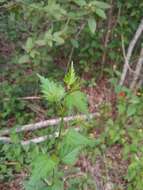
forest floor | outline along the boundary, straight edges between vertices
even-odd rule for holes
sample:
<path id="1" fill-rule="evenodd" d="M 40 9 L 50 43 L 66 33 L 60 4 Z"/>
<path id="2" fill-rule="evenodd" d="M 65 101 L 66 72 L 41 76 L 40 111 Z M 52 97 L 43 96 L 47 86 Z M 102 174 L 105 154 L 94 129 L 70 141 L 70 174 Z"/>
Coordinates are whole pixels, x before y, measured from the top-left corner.
<path id="1" fill-rule="evenodd" d="M 122 149 L 121 145 L 116 144 L 107 149 L 106 150 L 103 154 L 104 156 L 100 157 L 102 156 L 97 157 L 95 163 L 91 164 L 90 158 L 83 156 L 81 156 L 76 164 L 77 167 L 80 167 L 81 171 L 84 172 L 90 173 L 97 186 L 97 189 L 102 190 L 121 190 L 126 189 L 126 182 L 124 178 L 123 177 L 126 172 L 128 164 L 128 162 L 123 160 L 122 157 Z M 89 87 L 85 89 L 83 89 L 86 93 L 88 95 L 89 103 L 89 109 L 91 113 L 94 112 L 98 112 L 99 110 L 100 105 L 104 102 L 111 103 L 112 107 L 112 116 L 114 117 L 115 108 L 114 107 L 116 97 L 112 90 L 113 89 L 110 89 L 108 85 L 108 81 L 105 78 L 96 85 L 96 87 Z M 9 182 L 5 183 L 0 183 L 0 190 L 23 190 L 22 185 L 24 179 L 25 179 L 26 175 L 25 173 L 21 173 L 21 174 L 15 176 L 13 180 Z M 92 131 L 92 135 L 97 139 L 101 132 L 100 127 Z"/>

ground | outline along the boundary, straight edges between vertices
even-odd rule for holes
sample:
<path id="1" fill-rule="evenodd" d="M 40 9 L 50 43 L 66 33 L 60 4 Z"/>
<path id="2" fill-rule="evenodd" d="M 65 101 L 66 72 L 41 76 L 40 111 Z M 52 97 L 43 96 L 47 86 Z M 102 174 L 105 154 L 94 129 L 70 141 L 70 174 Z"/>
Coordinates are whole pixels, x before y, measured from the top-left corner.
<path id="1" fill-rule="evenodd" d="M 123 177 L 126 172 L 128 164 L 128 162 L 123 160 L 122 157 L 122 148 L 120 145 L 116 144 L 117 145 L 112 146 L 106 150 L 106 151 L 102 156 L 98 156 L 95 161 L 94 163 L 87 157 L 89 156 L 81 156 L 76 164 L 76 166 L 80 167 L 81 171 L 82 172 L 86 172 L 90 173 L 92 177 L 95 182 L 98 189 L 101 190 L 121 190 L 125 189 L 126 185 L 126 181 Z M 89 87 L 85 89 L 83 89 L 86 93 L 88 95 L 89 103 L 89 108 L 90 112 L 98 112 L 100 106 L 103 102 L 107 102 L 112 104 L 114 110 L 114 108 L 115 94 L 108 87 L 108 81 L 104 79 L 104 80 L 100 81 L 98 85 L 95 86 L 97 87 Z M 1 183 L 0 186 L 0 190 L 9 190 L 7 189 L 16 190 L 23 190 L 22 187 L 22 182 L 26 175 L 25 173 L 21 173 L 21 174 L 15 176 L 15 180 L 14 178 L 11 182 L 5 183 Z M 98 138 L 98 137 L 101 132 L 97 127 L 93 132 L 92 130 L 92 136 L 94 136 L 94 138 Z M 112 111 L 113 112 L 111 116 L 114 116 L 114 111 Z"/>

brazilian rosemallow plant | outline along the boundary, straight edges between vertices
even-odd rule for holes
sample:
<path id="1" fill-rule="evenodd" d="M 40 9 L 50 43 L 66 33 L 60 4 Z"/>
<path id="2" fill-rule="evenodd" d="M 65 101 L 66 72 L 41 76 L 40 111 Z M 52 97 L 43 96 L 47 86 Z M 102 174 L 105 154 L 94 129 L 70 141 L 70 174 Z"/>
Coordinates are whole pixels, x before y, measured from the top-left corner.
<path id="1" fill-rule="evenodd" d="M 76 163 L 79 154 L 82 150 L 88 146 L 93 146 L 94 141 L 87 137 L 81 134 L 76 129 L 71 127 L 65 128 L 64 123 L 64 116 L 70 113 L 83 113 L 88 114 L 88 104 L 86 95 L 80 90 L 80 83 L 79 79 L 75 74 L 74 68 L 72 63 L 68 72 L 65 76 L 64 81 L 64 85 L 62 85 L 43 77 L 43 76 L 38 75 L 41 83 L 41 89 L 43 96 L 50 104 L 56 112 L 61 118 L 61 121 L 57 131 L 53 135 L 54 141 L 54 145 L 51 151 L 42 152 L 35 156 L 35 158 L 31 164 L 31 175 L 29 180 L 25 182 L 25 186 L 26 190 L 41 190 L 39 189 L 46 190 L 64 190 L 64 176 L 65 178 L 64 169 L 67 165 L 70 169 Z"/>

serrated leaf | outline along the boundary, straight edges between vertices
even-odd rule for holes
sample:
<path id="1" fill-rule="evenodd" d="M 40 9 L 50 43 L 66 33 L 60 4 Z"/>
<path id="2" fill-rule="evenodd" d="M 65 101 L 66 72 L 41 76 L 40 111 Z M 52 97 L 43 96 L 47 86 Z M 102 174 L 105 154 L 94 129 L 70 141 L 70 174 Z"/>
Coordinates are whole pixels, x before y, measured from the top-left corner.
<path id="1" fill-rule="evenodd" d="M 34 177 L 38 179 L 42 178 L 47 177 L 47 174 L 48 176 L 50 172 L 55 168 L 56 164 L 55 162 L 46 155 L 42 154 L 44 155 L 40 155 L 33 161 L 32 166 L 33 167 L 32 174 L 32 178 L 34 178 Z"/>
<path id="2" fill-rule="evenodd" d="M 91 16 L 88 20 L 88 25 L 90 30 L 92 34 L 94 34 L 96 29 L 96 20 L 92 17 Z"/>
<path id="3" fill-rule="evenodd" d="M 74 112 L 72 111 L 77 110 L 79 112 L 83 113 L 87 113 L 88 109 L 87 99 L 86 95 L 82 92 L 78 91 L 75 91 L 71 93 L 65 97 L 65 105 L 67 109 L 69 112 Z"/>
<path id="4" fill-rule="evenodd" d="M 73 65 L 73 63 L 72 61 L 70 68 L 68 72 L 65 76 L 64 79 L 64 81 L 69 88 L 71 88 L 69 87 L 75 83 L 77 79 Z"/>
<path id="5" fill-rule="evenodd" d="M 62 160 L 65 164 L 69 164 L 70 165 L 75 164 L 76 161 L 78 156 L 81 149 L 79 146 L 78 148 L 76 148 L 72 150 L 66 155 L 65 156 Z"/>
<path id="6" fill-rule="evenodd" d="M 41 90 L 44 96 L 50 103 L 54 103 L 54 102 L 56 103 L 60 101 L 61 101 L 61 100 L 65 95 L 65 91 L 63 87 L 61 85 L 49 80 L 49 79 L 43 77 L 39 75 L 37 76 L 40 78 L 41 84 Z"/>
<path id="7" fill-rule="evenodd" d="M 76 161 L 80 152 L 85 146 L 93 144 L 91 143 L 93 142 L 86 137 L 82 135 L 78 132 L 73 129 L 70 129 L 66 135 L 63 139 L 62 144 L 60 146 L 60 157 L 65 164 L 74 164 Z"/>
<path id="8" fill-rule="evenodd" d="M 74 129 L 70 129 L 66 135 L 66 143 L 68 144 L 69 142 L 70 145 L 74 145 L 75 147 L 79 146 L 83 146 L 90 145 L 91 144 L 91 140 L 90 140 L 86 137 L 81 134 Z"/>
<path id="9" fill-rule="evenodd" d="M 33 161 L 32 166 L 32 173 L 30 179 L 27 183 L 26 186 L 26 190 L 31 189 L 32 186 L 34 190 L 38 184 L 39 184 L 42 179 L 46 178 L 51 175 L 51 174 L 53 170 L 56 166 L 56 163 L 46 155 L 42 154 L 44 155 L 40 155 Z"/>
<path id="10" fill-rule="evenodd" d="M 96 11 L 95 11 L 98 16 L 104 19 L 106 19 L 106 17 L 105 12 L 101 9 L 96 9 Z"/>

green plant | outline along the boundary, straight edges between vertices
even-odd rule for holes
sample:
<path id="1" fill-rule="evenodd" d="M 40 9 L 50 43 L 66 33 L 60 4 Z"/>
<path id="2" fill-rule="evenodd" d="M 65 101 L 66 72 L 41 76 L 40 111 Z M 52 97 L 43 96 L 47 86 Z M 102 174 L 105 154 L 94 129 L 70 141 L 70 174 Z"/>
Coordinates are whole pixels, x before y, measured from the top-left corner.
<path id="1" fill-rule="evenodd" d="M 71 128 L 65 129 L 64 126 L 64 122 L 63 118 L 67 113 L 79 112 L 87 113 L 88 108 L 87 105 L 87 99 L 84 93 L 80 91 L 79 84 L 79 80 L 76 76 L 72 63 L 70 68 L 64 79 L 65 87 L 61 85 L 39 75 L 38 76 L 41 82 L 41 90 L 45 99 L 50 102 L 57 114 L 61 117 L 61 122 L 58 130 L 58 134 L 55 138 L 53 133 L 53 137 L 55 140 L 53 147 L 51 151 L 44 152 L 40 152 L 31 163 L 31 169 L 32 167 L 31 176 L 29 181 L 25 183 L 26 190 L 38 189 L 43 189 L 64 190 L 64 181 L 60 179 L 64 178 L 64 169 L 63 171 L 64 166 L 70 167 L 74 165 L 76 161 L 81 150 L 87 146 L 90 146 L 94 143 L 90 139 L 82 135 L 76 130 Z"/>

